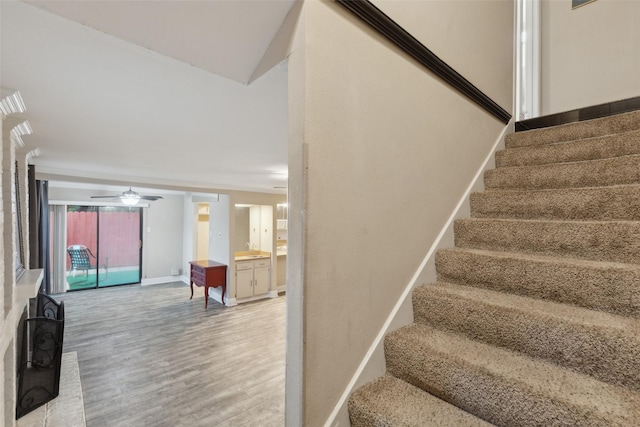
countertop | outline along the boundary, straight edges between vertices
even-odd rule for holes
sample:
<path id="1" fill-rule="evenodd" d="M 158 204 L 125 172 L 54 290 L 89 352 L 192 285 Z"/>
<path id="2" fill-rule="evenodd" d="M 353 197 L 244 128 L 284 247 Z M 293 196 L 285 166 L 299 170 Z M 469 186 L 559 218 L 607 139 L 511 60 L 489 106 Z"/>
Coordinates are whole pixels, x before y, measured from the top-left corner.
<path id="1" fill-rule="evenodd" d="M 245 261 L 249 260 L 268 259 L 272 257 L 269 255 L 245 255 L 243 256 L 237 256 L 235 257 L 235 261 Z"/>

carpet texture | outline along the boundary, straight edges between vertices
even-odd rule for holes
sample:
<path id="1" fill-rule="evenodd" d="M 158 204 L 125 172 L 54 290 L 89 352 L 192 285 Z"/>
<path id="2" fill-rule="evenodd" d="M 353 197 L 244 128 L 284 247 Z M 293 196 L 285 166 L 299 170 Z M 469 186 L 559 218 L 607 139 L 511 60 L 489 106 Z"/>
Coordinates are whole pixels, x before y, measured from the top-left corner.
<path id="1" fill-rule="evenodd" d="M 484 174 L 486 191 L 470 195 L 471 218 L 458 220 L 454 224 L 455 248 L 440 250 L 436 255 L 437 282 L 417 287 L 413 292 L 414 323 L 388 334 L 384 341 L 387 375 L 354 391 L 348 403 L 352 426 L 640 426 L 640 111 L 605 118 L 512 134 L 506 138 L 506 149 L 496 153 L 496 168 Z"/>

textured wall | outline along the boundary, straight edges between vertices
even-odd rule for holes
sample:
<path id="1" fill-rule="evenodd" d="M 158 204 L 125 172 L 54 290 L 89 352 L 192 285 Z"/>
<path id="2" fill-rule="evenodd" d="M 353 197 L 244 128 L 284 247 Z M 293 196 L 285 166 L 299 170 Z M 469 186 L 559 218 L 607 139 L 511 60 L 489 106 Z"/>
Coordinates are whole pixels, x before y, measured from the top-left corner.
<path id="1" fill-rule="evenodd" d="M 426 1 L 404 0 L 373 0 L 372 3 L 405 29 L 435 54 L 509 112 L 512 106 L 512 87 L 513 69 L 511 65 L 514 46 L 512 35 L 514 10 L 514 2 L 510 0 L 434 0 Z"/>
<path id="2" fill-rule="evenodd" d="M 289 65 L 290 117 L 290 151 L 288 289 L 289 333 L 287 422 L 295 424 L 296 398 L 288 390 L 303 387 L 304 426 L 324 424 L 384 322 L 496 140 L 504 126 L 420 67 L 333 2 L 306 1 Z M 491 88 L 506 99 L 511 99 L 512 43 L 503 43 Z M 513 40 L 513 14 L 502 13 L 503 2 L 491 2 L 501 9 L 500 14 L 483 13 L 483 25 L 498 26 L 503 37 Z M 300 338 L 293 325 L 298 304 L 303 304 L 303 337 L 297 350 L 292 342 Z M 303 385 L 296 382 L 299 369 L 292 351 L 303 351 Z M 444 17 L 435 13 L 424 17 L 424 24 Z M 449 49 L 457 49 L 457 39 L 451 36 Z M 472 36 L 482 39 L 482 32 Z"/>

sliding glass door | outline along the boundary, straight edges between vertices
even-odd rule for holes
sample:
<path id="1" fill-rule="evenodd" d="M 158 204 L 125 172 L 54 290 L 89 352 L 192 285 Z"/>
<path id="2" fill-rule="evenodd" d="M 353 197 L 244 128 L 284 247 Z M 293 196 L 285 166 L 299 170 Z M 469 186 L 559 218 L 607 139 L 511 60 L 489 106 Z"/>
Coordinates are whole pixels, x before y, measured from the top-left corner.
<path id="1" fill-rule="evenodd" d="M 66 226 L 67 255 L 66 278 L 69 290 L 76 290 L 139 283 L 141 278 L 141 247 L 142 213 L 140 207 L 117 206 L 90 206 L 68 205 L 67 210 Z"/>

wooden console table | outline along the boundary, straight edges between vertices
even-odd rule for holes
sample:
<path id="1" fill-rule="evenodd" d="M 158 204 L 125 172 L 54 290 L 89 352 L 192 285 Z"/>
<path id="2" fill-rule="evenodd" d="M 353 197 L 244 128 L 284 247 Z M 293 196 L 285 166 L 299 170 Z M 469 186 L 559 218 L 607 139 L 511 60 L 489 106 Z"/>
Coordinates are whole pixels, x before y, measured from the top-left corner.
<path id="1" fill-rule="evenodd" d="M 224 299 L 226 287 L 226 279 L 227 265 L 210 260 L 202 260 L 198 261 L 190 261 L 191 269 L 190 274 L 191 300 L 193 297 L 193 287 L 194 283 L 198 286 L 204 286 L 205 290 L 204 294 L 205 298 L 205 309 L 208 305 L 208 295 L 209 287 L 222 287 L 222 302 L 224 306 Z"/>

